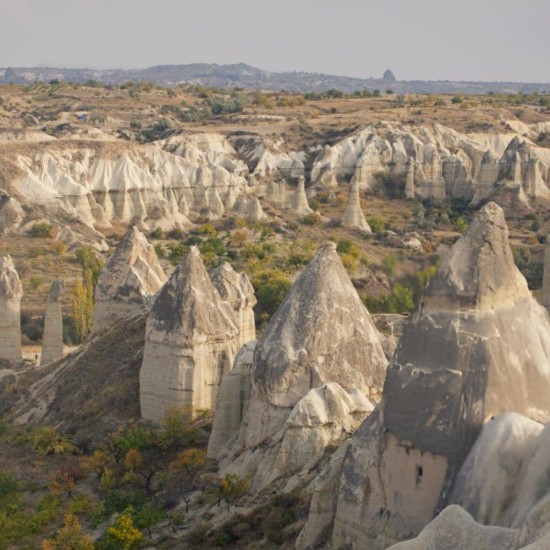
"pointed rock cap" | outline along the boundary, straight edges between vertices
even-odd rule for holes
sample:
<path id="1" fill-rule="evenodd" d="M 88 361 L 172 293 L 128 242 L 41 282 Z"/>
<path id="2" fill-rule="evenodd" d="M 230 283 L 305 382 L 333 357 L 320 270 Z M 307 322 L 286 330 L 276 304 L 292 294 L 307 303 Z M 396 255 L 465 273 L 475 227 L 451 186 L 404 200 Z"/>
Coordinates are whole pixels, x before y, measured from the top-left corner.
<path id="1" fill-rule="evenodd" d="M 383 382 L 386 362 L 379 335 L 366 309 L 363 305 L 337 253 L 335 243 L 325 243 L 297 279 L 263 333 L 257 344 L 254 360 L 254 376 L 256 387 L 262 396 L 276 406 L 291 407 L 312 388 L 334 381 L 339 383 L 344 389 L 359 388 L 368 395 L 374 386 L 379 388 Z"/>
<path id="2" fill-rule="evenodd" d="M 147 325 L 147 340 L 159 341 L 184 348 L 190 348 L 202 343 L 213 342 L 222 342 L 237 336 L 238 330 L 231 318 L 229 312 L 212 283 L 200 256 L 199 248 L 192 246 L 161 291 L 155 301 Z"/>
<path id="3" fill-rule="evenodd" d="M 5 298 L 9 300 L 20 300 L 23 294 L 23 289 L 18 274 L 16 270 L 11 256 L 7 255 L 0 258 L 0 298 Z"/>
<path id="4" fill-rule="evenodd" d="M 143 303 L 145 298 L 156 293 L 160 289 L 167 279 L 153 247 L 136 227 L 132 227 L 126 233 L 104 268 L 98 280 L 95 292 L 95 300 L 114 300 L 132 303 Z"/>
<path id="5" fill-rule="evenodd" d="M 211 280 L 214 286 L 223 300 L 229 303 L 234 310 L 239 310 L 248 307 L 253 307 L 257 302 L 254 292 L 254 289 L 249 279 L 245 274 L 236 272 L 229 263 L 224 262 L 211 272 Z"/>
<path id="6" fill-rule="evenodd" d="M 515 265 L 508 243 L 508 231 L 502 209 L 496 204 L 491 202 L 484 206 L 475 216 L 467 230 L 453 246 L 444 258 L 440 267 L 426 290 L 423 307 L 430 310 L 449 309 L 493 309 L 498 306 L 517 302 L 531 297 L 525 280 Z"/>
<path id="7" fill-rule="evenodd" d="M 47 299 L 47 303 L 53 303 L 60 302 L 63 300 L 65 293 L 65 283 L 63 279 L 59 278 L 53 281 L 50 288 Z"/>
<path id="8" fill-rule="evenodd" d="M 342 226 L 352 229 L 357 229 L 366 232 L 371 233 L 372 231 L 362 212 L 359 191 L 359 186 L 358 182 L 354 182 L 351 187 L 346 208 L 342 218 Z"/>

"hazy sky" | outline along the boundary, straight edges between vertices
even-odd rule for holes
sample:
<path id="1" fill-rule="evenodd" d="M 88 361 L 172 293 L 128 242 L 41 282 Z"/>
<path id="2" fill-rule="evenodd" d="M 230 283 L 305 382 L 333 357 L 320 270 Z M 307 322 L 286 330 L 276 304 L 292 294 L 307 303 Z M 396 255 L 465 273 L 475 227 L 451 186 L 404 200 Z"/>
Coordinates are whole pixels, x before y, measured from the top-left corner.
<path id="1" fill-rule="evenodd" d="M 234 63 L 243 62 L 268 70 L 282 71 L 301 70 L 363 77 L 380 76 L 386 68 L 391 68 L 399 79 L 433 79 L 498 80 L 550 82 L 550 0 L 212 0 L 0 0 L 0 66 L 27 66 L 40 65 L 139 68 L 153 65 L 199 62 Z"/>

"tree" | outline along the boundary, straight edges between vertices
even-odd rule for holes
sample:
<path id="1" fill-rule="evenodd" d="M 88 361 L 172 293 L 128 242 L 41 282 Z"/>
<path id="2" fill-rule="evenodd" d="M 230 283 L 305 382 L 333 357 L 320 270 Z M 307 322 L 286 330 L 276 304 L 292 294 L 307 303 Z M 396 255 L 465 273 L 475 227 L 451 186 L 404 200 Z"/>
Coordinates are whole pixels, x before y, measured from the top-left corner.
<path id="1" fill-rule="evenodd" d="M 218 496 L 218 504 L 221 504 L 221 500 L 226 501 L 228 512 L 232 503 L 233 504 L 249 491 L 250 486 L 248 480 L 241 478 L 234 474 L 226 474 L 220 481 L 220 482 L 216 489 Z"/>
<path id="2" fill-rule="evenodd" d="M 129 507 L 127 510 L 117 517 L 113 525 L 107 529 L 106 540 L 111 543 L 117 544 L 125 550 L 129 550 L 137 545 L 143 539 L 143 535 L 135 526 L 132 516 L 133 510 Z"/>
<path id="3" fill-rule="evenodd" d="M 65 493 L 69 499 L 71 498 L 73 489 L 75 484 L 74 478 L 72 474 L 65 470 L 59 470 L 53 474 L 49 481 L 48 488 L 52 494 L 57 495 Z"/>
<path id="4" fill-rule="evenodd" d="M 70 513 L 65 516 L 64 525 L 55 536 L 43 541 L 42 546 L 42 550 L 93 550 L 94 546 L 92 538 L 82 533 L 80 524 L 77 517 Z"/>
<path id="5" fill-rule="evenodd" d="M 186 514 L 189 510 L 190 499 L 189 494 L 195 488 L 196 484 L 195 482 L 197 474 L 199 473 L 206 462 L 206 451 L 194 448 L 190 448 L 180 453 L 177 459 L 170 464 L 170 469 L 177 472 L 181 471 L 185 472 L 186 476 L 182 485 L 182 497 L 186 505 Z"/>

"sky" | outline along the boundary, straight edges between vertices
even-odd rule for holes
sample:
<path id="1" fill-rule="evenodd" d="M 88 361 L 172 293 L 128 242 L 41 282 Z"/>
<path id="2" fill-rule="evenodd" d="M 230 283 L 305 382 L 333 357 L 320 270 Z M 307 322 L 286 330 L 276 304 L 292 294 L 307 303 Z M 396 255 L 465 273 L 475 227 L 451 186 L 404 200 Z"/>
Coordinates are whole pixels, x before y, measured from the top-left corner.
<path id="1" fill-rule="evenodd" d="M 550 0 L 269 0 L 40 0 L 0 0 L 0 67 L 51 66 L 100 68 L 141 68 L 159 64 L 214 63 L 246 63 L 270 71 L 303 71 L 362 77 L 379 77 L 389 67 L 400 80 L 489 80 L 535 82 L 550 82 Z"/>

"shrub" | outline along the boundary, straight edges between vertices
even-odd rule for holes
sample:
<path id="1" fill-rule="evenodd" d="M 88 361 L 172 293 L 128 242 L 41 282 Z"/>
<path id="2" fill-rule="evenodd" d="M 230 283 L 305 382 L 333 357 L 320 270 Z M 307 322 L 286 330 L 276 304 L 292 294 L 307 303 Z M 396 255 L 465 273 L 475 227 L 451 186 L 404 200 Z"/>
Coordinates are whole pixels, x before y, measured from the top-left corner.
<path id="1" fill-rule="evenodd" d="M 45 238 L 53 236 L 53 229 L 50 223 L 44 222 L 39 222 L 32 225 L 28 232 L 28 236 L 35 238 Z"/>
<path id="2" fill-rule="evenodd" d="M 385 230 L 387 226 L 387 221 L 385 217 L 381 215 L 375 215 L 370 217 L 367 221 L 373 232 L 377 233 Z"/>
<path id="3" fill-rule="evenodd" d="M 258 302 L 255 307 L 255 311 L 258 324 L 265 323 L 274 314 L 286 295 L 292 284 L 290 280 L 285 273 L 277 269 L 271 269 L 262 271 L 253 277 L 252 282 Z"/>
<path id="4" fill-rule="evenodd" d="M 358 259 L 361 255 L 361 251 L 353 241 L 349 239 L 341 239 L 337 244 L 337 252 L 341 255 L 346 254 L 356 259 Z"/>

